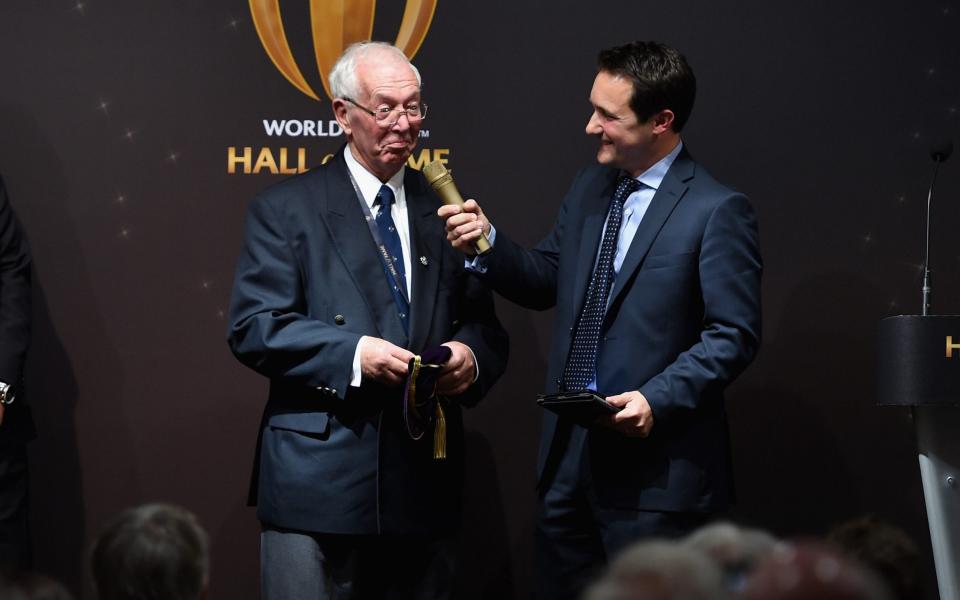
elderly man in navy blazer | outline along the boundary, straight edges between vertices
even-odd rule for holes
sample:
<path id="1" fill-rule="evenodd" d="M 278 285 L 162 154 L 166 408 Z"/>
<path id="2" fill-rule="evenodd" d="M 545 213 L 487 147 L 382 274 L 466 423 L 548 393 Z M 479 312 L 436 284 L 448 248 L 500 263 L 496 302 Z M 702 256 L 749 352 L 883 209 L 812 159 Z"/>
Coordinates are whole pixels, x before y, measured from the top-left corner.
<path id="1" fill-rule="evenodd" d="M 691 112 L 695 94 L 695 77 L 685 58 L 675 50 L 659 43 L 636 42 L 602 51 L 590 99 L 593 110 L 585 131 L 598 140 L 597 164 L 580 171 L 562 204 L 553 230 L 533 250 L 519 247 L 501 230 L 494 230 L 476 202 L 440 209 L 452 245 L 468 255 L 481 231 L 492 237 L 492 250 L 469 265 L 483 281 L 516 303 L 535 309 L 557 308 L 546 390 L 595 389 L 620 411 L 585 426 L 545 411 L 540 448 L 538 542 L 539 589 L 543 598 L 574 598 L 611 555 L 630 541 L 647 536 L 676 536 L 689 531 L 726 506 L 732 493 L 723 389 L 751 362 L 759 346 L 761 261 L 754 213 L 746 197 L 718 182 L 690 156 L 679 135 Z"/>
<path id="2" fill-rule="evenodd" d="M 504 370 L 508 339 L 495 315 L 491 293 L 465 271 L 463 258 L 445 242 L 444 227 L 434 214 L 440 202 L 420 173 L 405 167 L 428 109 L 420 97 L 420 75 L 399 49 L 379 42 L 349 47 L 330 72 L 334 112 L 348 142 L 327 164 L 263 191 L 249 207 L 243 249 L 238 263 L 230 311 L 229 345 L 241 362 L 270 378 L 270 390 L 261 428 L 252 496 L 262 525 L 261 556 L 263 598 L 286 600 L 328 598 L 447 598 L 453 572 L 451 542 L 459 522 L 464 447 L 461 408 L 478 402 Z M 404 384 L 413 355 L 443 345 L 451 354 L 440 371 L 437 389 L 445 414 L 445 430 L 409 428 L 404 416 Z M 446 438 L 446 458 L 435 458 L 436 436 Z"/>

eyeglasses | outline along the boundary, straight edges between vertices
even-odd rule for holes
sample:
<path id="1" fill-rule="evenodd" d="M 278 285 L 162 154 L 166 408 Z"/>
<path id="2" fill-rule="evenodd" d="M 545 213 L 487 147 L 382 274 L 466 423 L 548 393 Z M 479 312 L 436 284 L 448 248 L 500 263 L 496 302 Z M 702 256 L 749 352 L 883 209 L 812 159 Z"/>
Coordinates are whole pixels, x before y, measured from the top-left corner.
<path id="1" fill-rule="evenodd" d="M 392 108 L 384 107 L 374 110 L 367 108 L 347 96 L 342 99 L 346 101 L 374 117 L 378 125 L 385 128 L 394 126 L 399 120 L 401 116 L 405 115 L 410 123 L 416 123 L 426 118 L 428 106 L 423 102 L 404 108 Z M 395 114 L 395 118 L 391 116 Z"/>

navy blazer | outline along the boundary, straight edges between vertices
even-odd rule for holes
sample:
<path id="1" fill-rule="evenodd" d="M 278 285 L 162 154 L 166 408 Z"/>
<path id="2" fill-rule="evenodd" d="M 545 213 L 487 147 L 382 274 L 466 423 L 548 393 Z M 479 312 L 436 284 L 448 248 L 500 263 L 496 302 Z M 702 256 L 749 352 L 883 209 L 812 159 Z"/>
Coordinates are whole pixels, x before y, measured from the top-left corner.
<path id="1" fill-rule="evenodd" d="M 26 401 L 26 394 L 21 386 L 27 349 L 30 341 L 31 321 L 31 263 L 28 245 L 8 199 L 4 183 L 0 177 L 0 381 L 18 387 L 14 404 L 6 406 L 3 423 L 0 427 L 0 443 L 23 443 L 35 437 L 34 425 Z"/>
<path id="2" fill-rule="evenodd" d="M 723 508 L 732 492 L 723 390 L 751 361 L 759 347 L 761 323 L 760 302 L 761 264 L 755 216 L 746 197 L 718 183 L 684 151 L 679 154 L 663 180 L 639 226 L 612 289 L 597 358 L 597 391 L 606 396 L 639 389 L 651 406 L 655 422 L 648 439 L 630 438 L 599 426 L 591 428 L 589 439 L 593 482 L 601 504 L 612 507 L 704 512 Z M 484 280 L 502 295 L 522 305 L 540 310 L 556 305 L 553 341 L 548 363 L 547 391 L 558 390 L 619 171 L 605 166 L 591 166 L 579 172 L 562 205 L 553 231 L 531 251 L 520 247 L 498 229 L 495 245 L 485 262 Z M 539 478 L 543 487 L 544 468 L 559 420 L 546 410 L 540 447 Z"/>
<path id="3" fill-rule="evenodd" d="M 311 532 L 364 534 L 381 533 L 425 533 L 450 530 L 458 525 L 463 463 L 463 435 L 460 407 L 478 402 L 504 370 L 508 351 L 507 337 L 495 315 L 491 293 L 464 271 L 462 256 L 446 243 L 443 224 L 435 215 L 440 202 L 418 171 L 407 168 L 404 183 L 410 229 L 412 302 L 409 338 L 404 331 L 378 254 L 341 152 L 326 164 L 273 186 L 258 195 L 249 207 L 245 230 L 245 244 L 238 262 L 230 310 L 228 340 L 233 353 L 246 365 L 270 378 L 270 390 L 261 428 L 252 492 L 260 520 L 275 526 Z M 468 345 L 476 355 L 480 378 L 461 396 L 453 399 L 448 409 L 448 460 L 433 460 L 431 432 L 418 441 L 410 440 L 403 425 L 401 390 L 366 381 L 357 389 L 349 386 L 355 349 L 362 335 L 379 337 L 416 352 L 454 339 Z"/>

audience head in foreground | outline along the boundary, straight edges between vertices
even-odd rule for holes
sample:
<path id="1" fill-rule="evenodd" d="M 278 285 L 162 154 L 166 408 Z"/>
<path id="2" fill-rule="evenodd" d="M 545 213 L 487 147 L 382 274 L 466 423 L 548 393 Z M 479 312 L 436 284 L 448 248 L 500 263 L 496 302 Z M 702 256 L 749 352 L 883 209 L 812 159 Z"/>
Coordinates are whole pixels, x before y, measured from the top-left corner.
<path id="1" fill-rule="evenodd" d="M 901 529 L 872 515 L 867 515 L 844 523 L 833 529 L 828 535 L 827 540 L 867 566 L 881 576 L 899 600 L 909 600 L 923 597 L 919 571 L 920 562 L 918 549 L 909 536 Z"/>
<path id="2" fill-rule="evenodd" d="M 603 577 L 591 586 L 584 597 L 587 600 L 724 600 L 731 597 L 728 593 L 721 568 L 701 551 L 679 543 L 663 540 L 652 540 L 635 544 L 626 550 L 613 561 Z"/>
<path id="3" fill-rule="evenodd" d="M 150 504 L 126 510 L 107 525 L 94 543 L 92 554 L 93 575 L 100 600 L 196 600 L 206 597 L 209 566 L 207 535 L 191 512 L 179 507 L 161 504 Z"/>
<path id="4" fill-rule="evenodd" d="M 47 576 L 31 572 L 24 573 L 0 573 L 0 600 L 73 600 L 73 596 L 62 584 Z"/>
<path id="5" fill-rule="evenodd" d="M 747 579 L 741 597 L 745 600 L 892 600 L 893 596 L 876 574 L 853 559 L 845 556 L 835 549 L 820 543 L 808 542 L 778 544 L 771 554 L 757 564 Z"/>
<path id="6" fill-rule="evenodd" d="M 735 591 L 741 589 L 746 578 L 756 563 L 769 554 L 777 544 L 777 539 L 765 531 L 740 527 L 728 522 L 717 522 L 703 527 L 690 534 L 683 542 L 687 546 L 702 552 L 714 561 L 722 570 L 728 588 Z"/>

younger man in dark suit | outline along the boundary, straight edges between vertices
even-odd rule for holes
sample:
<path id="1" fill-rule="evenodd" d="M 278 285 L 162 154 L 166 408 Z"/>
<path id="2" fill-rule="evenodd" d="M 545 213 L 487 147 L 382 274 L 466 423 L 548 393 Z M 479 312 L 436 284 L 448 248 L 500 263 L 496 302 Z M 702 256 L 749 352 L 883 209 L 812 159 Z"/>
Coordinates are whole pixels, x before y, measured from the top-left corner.
<path id="1" fill-rule="evenodd" d="M 579 172 L 562 204 L 554 229 L 532 250 L 522 248 L 491 226 L 477 203 L 438 209 L 454 246 L 469 255 L 481 230 L 492 236 L 493 249 L 471 266 L 494 290 L 519 304 L 542 310 L 556 305 L 557 314 L 548 366 L 547 392 L 585 388 L 596 390 L 620 411 L 587 428 L 545 411 L 539 463 L 538 573 L 542 598 L 574 598 L 613 553 L 635 539 L 650 536 L 679 536 L 691 530 L 728 504 L 731 487 L 728 435 L 722 390 L 752 361 L 760 341 L 760 260 L 755 217 L 746 197 L 717 182 L 686 152 L 679 134 L 691 112 L 695 94 L 695 76 L 682 55 L 661 43 L 635 42 L 600 52 L 598 73 L 589 97 L 593 109 L 585 131 L 598 139 L 597 163 Z"/>

